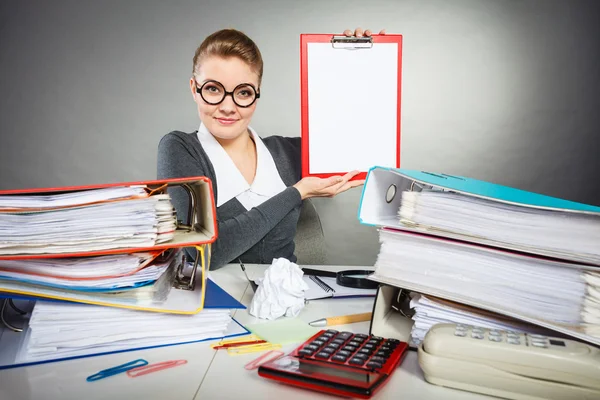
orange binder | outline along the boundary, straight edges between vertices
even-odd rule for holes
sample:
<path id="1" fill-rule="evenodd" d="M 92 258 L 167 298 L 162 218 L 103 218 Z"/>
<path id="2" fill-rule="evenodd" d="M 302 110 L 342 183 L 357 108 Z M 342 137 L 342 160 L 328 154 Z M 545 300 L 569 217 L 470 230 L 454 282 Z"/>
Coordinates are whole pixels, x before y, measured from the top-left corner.
<path id="1" fill-rule="evenodd" d="M 302 34 L 300 54 L 301 90 L 301 124 L 302 176 L 328 177 L 334 175 L 342 175 L 355 169 L 362 172 L 353 179 L 365 179 L 368 170 L 374 165 L 400 169 L 402 50 L 402 35 L 390 34 L 365 37 L 350 37 L 327 34 Z"/>

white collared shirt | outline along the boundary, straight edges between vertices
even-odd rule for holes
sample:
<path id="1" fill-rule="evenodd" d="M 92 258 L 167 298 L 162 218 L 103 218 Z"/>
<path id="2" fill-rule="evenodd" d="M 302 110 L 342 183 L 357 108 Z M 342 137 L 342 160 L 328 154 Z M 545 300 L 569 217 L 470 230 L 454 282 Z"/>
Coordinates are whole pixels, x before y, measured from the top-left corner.
<path id="1" fill-rule="evenodd" d="M 261 204 L 270 198 L 286 189 L 286 187 L 279 174 L 271 154 L 261 139 L 250 126 L 249 130 L 254 138 L 257 154 L 257 165 L 253 184 L 249 185 L 230 157 L 220 144 L 201 122 L 197 136 L 202 146 L 209 158 L 215 171 L 216 178 L 217 200 L 216 206 L 219 207 L 234 197 L 248 210 Z"/>

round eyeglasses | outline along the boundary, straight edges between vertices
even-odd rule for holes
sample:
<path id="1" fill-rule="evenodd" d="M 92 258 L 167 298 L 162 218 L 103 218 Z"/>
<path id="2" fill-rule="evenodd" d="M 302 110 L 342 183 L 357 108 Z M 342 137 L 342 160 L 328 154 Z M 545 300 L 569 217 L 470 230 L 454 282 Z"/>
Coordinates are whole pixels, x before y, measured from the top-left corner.
<path id="1" fill-rule="evenodd" d="M 196 87 L 196 90 L 205 102 L 211 105 L 217 105 L 224 101 L 225 97 L 229 94 L 232 98 L 234 103 L 238 106 L 244 108 L 249 107 L 260 97 L 260 93 L 258 93 L 252 84 L 247 83 L 243 83 L 235 87 L 233 91 L 229 92 L 225 90 L 224 86 L 219 82 L 214 80 L 210 80 L 203 83 L 201 87 Z"/>

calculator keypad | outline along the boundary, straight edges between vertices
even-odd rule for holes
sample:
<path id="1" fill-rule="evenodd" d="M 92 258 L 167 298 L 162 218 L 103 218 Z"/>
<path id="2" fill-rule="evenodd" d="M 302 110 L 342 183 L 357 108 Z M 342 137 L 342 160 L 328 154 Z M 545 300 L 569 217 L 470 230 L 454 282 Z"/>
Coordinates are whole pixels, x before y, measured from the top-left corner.
<path id="1" fill-rule="evenodd" d="M 301 357 L 340 364 L 348 365 L 365 369 L 378 371 L 385 367 L 387 362 L 391 360 L 399 361 L 399 358 L 395 356 L 396 348 L 401 355 L 407 348 L 406 342 L 401 348 L 398 348 L 402 342 L 395 339 L 385 339 L 381 337 L 365 335 L 366 334 L 354 334 L 350 332 L 340 332 L 333 330 L 329 330 L 321 332 L 296 350 L 296 355 Z"/>

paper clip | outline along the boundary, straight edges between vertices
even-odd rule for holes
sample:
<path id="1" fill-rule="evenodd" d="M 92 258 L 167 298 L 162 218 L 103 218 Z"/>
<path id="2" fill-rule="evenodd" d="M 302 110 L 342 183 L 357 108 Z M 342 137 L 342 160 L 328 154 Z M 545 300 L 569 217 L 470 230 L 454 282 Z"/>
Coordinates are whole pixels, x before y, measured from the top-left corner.
<path id="1" fill-rule="evenodd" d="M 268 362 L 273 361 L 284 355 L 284 352 L 277 350 L 271 350 L 245 365 L 245 370 L 250 370 L 258 368 L 259 366 Z"/>
<path id="2" fill-rule="evenodd" d="M 90 382 L 106 378 L 117 374 L 122 373 L 135 368 L 144 366 L 148 365 L 148 361 L 142 359 L 138 359 L 133 361 L 117 366 L 100 371 L 97 373 L 87 377 L 86 381 Z"/>
<path id="3" fill-rule="evenodd" d="M 140 376 L 170 368 L 185 364 L 187 363 L 187 360 L 175 360 L 156 363 L 132 369 L 127 371 L 127 375 L 132 378 Z"/>
<path id="4" fill-rule="evenodd" d="M 243 346 L 227 348 L 228 354 L 232 355 L 236 355 L 245 354 L 269 350 L 277 349 L 281 348 L 281 344 L 273 344 L 268 342 L 254 345 Z"/>
<path id="5" fill-rule="evenodd" d="M 233 347 L 229 345 L 236 345 L 249 342 L 252 343 L 256 343 L 264 340 L 253 334 L 233 339 L 227 340 L 223 340 L 216 343 L 211 344 L 211 348 L 220 348 Z"/>

